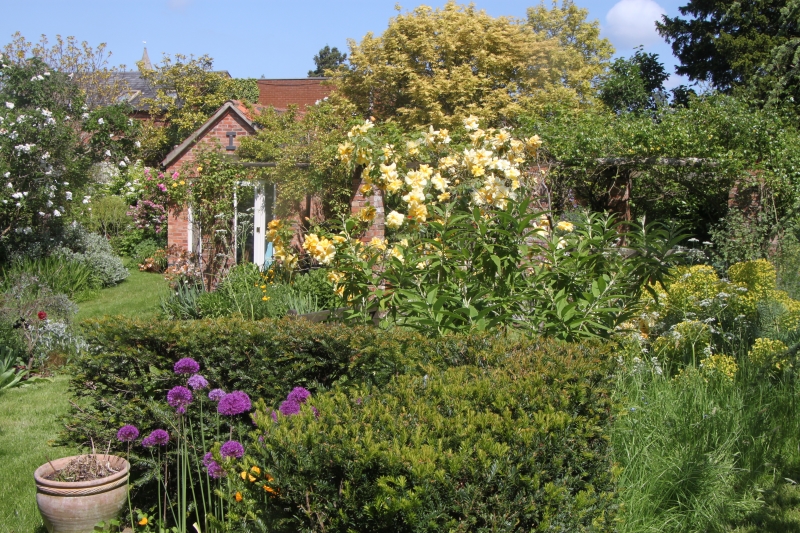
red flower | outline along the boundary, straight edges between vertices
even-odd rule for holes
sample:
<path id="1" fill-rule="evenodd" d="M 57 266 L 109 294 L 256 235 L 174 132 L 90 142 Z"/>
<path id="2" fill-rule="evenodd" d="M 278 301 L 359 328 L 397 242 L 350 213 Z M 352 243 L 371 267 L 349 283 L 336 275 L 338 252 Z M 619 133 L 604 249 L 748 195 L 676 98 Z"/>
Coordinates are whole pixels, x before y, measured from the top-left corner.
<path id="1" fill-rule="evenodd" d="M 37 315 L 40 321 L 41 319 L 42 321 L 47 319 L 47 313 L 43 311 L 39 311 L 37 314 Z"/>

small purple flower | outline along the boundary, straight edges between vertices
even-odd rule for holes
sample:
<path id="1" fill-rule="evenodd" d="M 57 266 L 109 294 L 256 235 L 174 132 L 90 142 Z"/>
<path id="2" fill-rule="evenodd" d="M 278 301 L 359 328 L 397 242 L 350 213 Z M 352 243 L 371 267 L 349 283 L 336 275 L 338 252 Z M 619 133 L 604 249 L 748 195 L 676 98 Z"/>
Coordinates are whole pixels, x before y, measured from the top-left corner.
<path id="1" fill-rule="evenodd" d="M 224 470 L 217 462 L 212 460 L 210 464 L 207 467 L 207 472 L 209 476 L 215 479 L 218 479 L 225 476 L 226 474 Z"/>
<path id="2" fill-rule="evenodd" d="M 241 391 L 234 391 L 224 396 L 219 402 L 218 407 L 218 412 L 221 414 L 231 416 L 237 415 L 251 410 L 252 406 L 251 401 L 248 395 Z"/>
<path id="3" fill-rule="evenodd" d="M 286 400 L 280 404 L 279 409 L 280 413 L 286 416 L 296 415 L 296 414 L 300 413 L 301 407 L 300 403 L 290 400 Z"/>
<path id="4" fill-rule="evenodd" d="M 287 396 L 287 401 L 293 401 L 299 404 L 303 404 L 310 397 L 311 393 L 306 389 L 302 387 L 295 387 Z"/>
<path id="5" fill-rule="evenodd" d="M 149 436 L 142 440 L 142 445 L 145 447 L 151 447 L 156 445 L 160 445 L 162 446 L 167 444 L 169 440 L 169 434 L 165 430 L 157 429 L 152 431 Z"/>
<path id="6" fill-rule="evenodd" d="M 274 421 L 274 422 L 278 422 L 278 417 L 277 412 L 273 410 L 271 413 L 271 416 Z"/>
<path id="7" fill-rule="evenodd" d="M 214 401 L 219 401 L 227 394 L 221 389 L 217 388 L 210 391 L 208 395 L 209 398 Z"/>
<path id="8" fill-rule="evenodd" d="M 194 374 L 198 373 L 200 369 L 200 365 L 194 359 L 190 358 L 182 358 L 175 363 L 174 368 L 174 372 L 177 374 Z"/>
<path id="9" fill-rule="evenodd" d="M 169 391 L 167 395 L 167 400 L 170 406 L 174 407 L 180 415 L 181 414 L 185 413 L 187 407 L 191 402 L 193 398 L 191 391 L 183 386 L 176 386 Z"/>
<path id="10" fill-rule="evenodd" d="M 188 385 L 194 390 L 203 389 L 208 387 L 209 385 L 208 381 L 200 374 L 193 374 L 188 380 Z"/>
<path id="11" fill-rule="evenodd" d="M 117 433 L 117 439 L 121 442 L 129 442 L 135 440 L 139 435 L 139 430 L 135 426 L 131 425 L 125 425 L 119 429 Z"/>
<path id="12" fill-rule="evenodd" d="M 319 418 L 319 411 L 316 407 L 312 406 L 311 407 L 313 414 L 314 412 L 315 418 Z"/>
<path id="13" fill-rule="evenodd" d="M 241 458 L 244 454 L 244 449 L 241 443 L 236 441 L 230 440 L 221 446 L 220 451 L 220 455 L 225 458 L 232 457 L 237 458 Z"/>
<path id="14" fill-rule="evenodd" d="M 213 458 L 213 453 L 211 452 L 207 452 L 203 457 L 202 462 L 205 467 L 209 467 L 210 464 L 215 462 Z"/>

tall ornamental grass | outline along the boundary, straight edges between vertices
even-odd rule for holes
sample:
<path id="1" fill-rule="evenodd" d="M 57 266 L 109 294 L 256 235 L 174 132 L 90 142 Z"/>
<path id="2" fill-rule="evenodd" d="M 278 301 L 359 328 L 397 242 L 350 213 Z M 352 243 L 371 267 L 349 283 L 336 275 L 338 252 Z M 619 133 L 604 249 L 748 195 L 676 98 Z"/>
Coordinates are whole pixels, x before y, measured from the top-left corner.
<path id="1" fill-rule="evenodd" d="M 616 395 L 623 407 L 611 433 L 616 462 L 621 466 L 619 532 L 704 532 L 725 531 L 730 524 L 762 506 L 762 490 L 782 481 L 788 470 L 800 464 L 797 441 L 800 430 L 798 414 L 798 382 L 792 372 L 773 378 L 753 365 L 743 364 L 733 381 L 722 374 L 711 375 L 701 369 L 688 368 L 672 379 L 656 365 L 635 358 L 633 363 L 624 366 L 617 378 Z"/>

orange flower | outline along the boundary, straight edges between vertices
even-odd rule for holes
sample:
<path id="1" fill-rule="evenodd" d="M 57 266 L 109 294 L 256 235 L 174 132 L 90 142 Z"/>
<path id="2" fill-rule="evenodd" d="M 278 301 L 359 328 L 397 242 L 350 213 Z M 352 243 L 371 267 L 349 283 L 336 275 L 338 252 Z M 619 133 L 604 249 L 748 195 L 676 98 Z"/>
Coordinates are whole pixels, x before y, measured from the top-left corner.
<path id="1" fill-rule="evenodd" d="M 146 526 L 148 523 L 148 518 L 145 516 L 141 518 L 141 520 L 137 523 L 141 526 Z"/>
<path id="2" fill-rule="evenodd" d="M 243 499 L 243 497 L 241 493 L 240 492 L 236 492 L 235 496 L 235 500 L 238 502 L 241 502 Z"/>

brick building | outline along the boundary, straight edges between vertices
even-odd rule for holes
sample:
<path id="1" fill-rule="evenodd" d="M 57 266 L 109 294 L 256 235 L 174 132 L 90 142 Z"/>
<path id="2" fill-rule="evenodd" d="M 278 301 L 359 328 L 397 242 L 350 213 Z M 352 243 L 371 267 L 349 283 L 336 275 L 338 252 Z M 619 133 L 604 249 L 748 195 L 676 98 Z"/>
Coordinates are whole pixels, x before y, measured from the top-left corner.
<path id="1" fill-rule="evenodd" d="M 167 155 L 162 164 L 168 174 L 179 171 L 187 178 L 193 177 L 185 171 L 191 172 L 197 151 L 215 148 L 234 156 L 242 138 L 256 133 L 257 129 L 252 113 L 271 106 L 279 111 L 285 111 L 292 104 L 298 105 L 301 116 L 307 107 L 328 96 L 332 90 L 322 83 L 326 78 L 304 78 L 300 79 L 270 79 L 258 80 L 259 94 L 259 105 L 249 107 L 238 101 L 228 101 L 215 112 L 208 120 Z M 267 184 L 262 181 L 253 180 L 246 183 L 253 186 L 252 196 L 254 218 L 253 222 L 251 256 L 254 263 L 262 265 L 266 258 L 267 249 L 264 236 L 267 222 L 273 218 L 274 199 L 278 193 L 273 185 Z M 191 210 L 178 208 L 170 211 L 168 225 L 168 245 L 197 253 L 202 256 L 201 230 L 192 220 Z M 375 195 L 366 198 L 359 190 L 360 179 L 353 182 L 352 212 L 356 213 L 366 205 L 373 205 L 377 212 L 376 221 L 364 237 L 368 240 L 375 236 L 383 237 L 384 218 L 382 197 Z M 294 218 L 299 221 L 321 211 L 319 200 L 309 196 Z"/>

